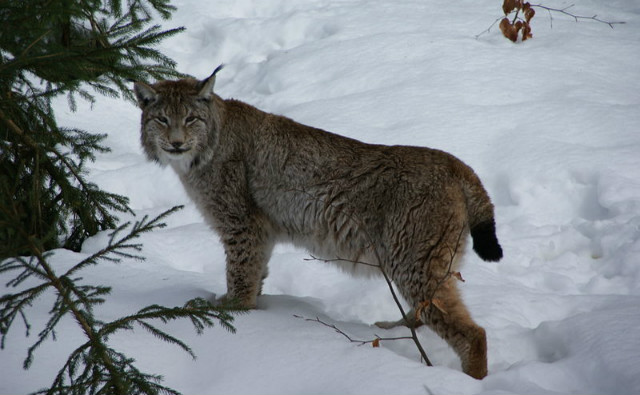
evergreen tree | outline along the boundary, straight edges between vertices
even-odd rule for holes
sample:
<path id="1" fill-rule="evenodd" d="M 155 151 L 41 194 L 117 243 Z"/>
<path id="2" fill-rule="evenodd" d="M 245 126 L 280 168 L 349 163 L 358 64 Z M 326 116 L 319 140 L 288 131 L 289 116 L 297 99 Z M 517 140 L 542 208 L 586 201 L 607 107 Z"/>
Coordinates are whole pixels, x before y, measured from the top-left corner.
<path id="1" fill-rule="evenodd" d="M 151 47 L 163 39 L 178 33 L 181 29 L 163 30 L 157 25 L 149 26 L 154 13 L 168 19 L 173 8 L 167 0 L 127 1 L 113 0 L 107 1 L 85 0 L 4 0 L 0 7 L 0 259 L 23 254 L 30 255 L 29 238 L 36 238 L 48 249 L 59 247 L 78 250 L 85 239 L 101 230 L 114 228 L 116 224 L 115 212 L 128 211 L 127 198 L 103 191 L 85 179 L 83 166 L 87 160 L 93 160 L 96 152 L 108 151 L 101 143 L 105 136 L 57 126 L 51 103 L 55 96 L 66 95 L 73 110 L 78 97 L 93 101 L 92 91 L 107 95 L 132 97 L 127 85 L 130 80 L 145 80 L 178 75 L 173 69 L 174 62 Z"/>
<path id="2" fill-rule="evenodd" d="M 56 339 L 56 327 L 66 315 L 72 316 L 86 337 L 86 341 L 74 350 L 57 374 L 51 386 L 38 392 L 40 394 L 99 394 L 112 395 L 153 394 L 163 393 L 174 394 L 179 392 L 160 384 L 161 376 L 144 373 L 137 369 L 133 359 L 111 347 L 108 342 L 110 336 L 117 332 L 142 328 L 161 340 L 177 345 L 195 358 L 193 350 L 184 342 L 154 325 L 154 321 L 166 322 L 183 318 L 189 319 L 199 335 L 206 328 L 213 327 L 216 321 L 226 329 L 234 332 L 232 314 L 241 311 L 229 303 L 215 306 L 205 299 L 197 298 L 187 301 L 183 306 L 167 307 L 156 305 L 148 306 L 134 313 L 109 322 L 104 322 L 96 317 L 95 308 L 103 304 L 111 289 L 101 285 L 83 284 L 80 275 L 82 271 L 101 262 L 118 263 L 121 258 L 144 259 L 136 253 L 141 250 L 141 244 L 133 242 L 142 234 L 164 226 L 161 220 L 181 207 L 176 207 L 152 219 L 146 217 L 132 225 L 128 223 L 120 226 L 111 233 L 109 243 L 103 248 L 60 274 L 50 262 L 50 254 L 39 249 L 43 247 L 35 241 L 30 245 L 34 254 L 28 258 L 19 257 L 0 262 L 0 274 L 19 272 L 7 285 L 18 289 L 16 293 L 0 296 L 0 348 L 4 348 L 7 333 L 16 319 L 23 321 L 29 337 L 31 329 L 27 311 L 34 301 L 49 290 L 53 290 L 55 294 L 49 319 L 44 327 L 37 335 L 37 340 L 28 350 L 23 366 L 27 370 L 31 365 L 38 348 L 46 339 Z"/>
<path id="3" fill-rule="evenodd" d="M 125 197 L 103 191 L 85 179 L 84 163 L 95 159 L 95 153 L 109 151 L 101 142 L 106 136 L 57 125 L 52 106 L 52 98 L 66 94 L 70 108 L 75 109 L 77 97 L 94 102 L 93 92 L 110 96 L 134 99 L 127 86 L 131 80 L 160 79 L 179 75 L 173 68 L 175 63 L 152 47 L 160 41 L 183 29 L 164 30 L 150 23 L 156 15 L 167 19 L 174 9 L 167 0 L 0 0 L 0 276 L 14 275 L 6 284 L 17 291 L 0 297 L 0 346 L 4 346 L 6 335 L 16 320 L 24 323 L 28 336 L 31 330 L 27 309 L 48 290 L 55 293 L 48 321 L 27 353 L 24 367 L 28 369 L 39 346 L 48 339 L 55 339 L 57 326 L 65 316 L 72 316 L 86 337 L 86 342 L 74 350 L 49 387 L 39 393 L 56 394 L 150 394 L 177 392 L 160 384 L 161 376 L 139 372 L 131 358 L 111 347 L 107 339 L 116 332 L 141 327 L 163 341 L 177 345 L 192 355 L 193 351 L 182 341 L 153 323 L 188 318 L 198 333 L 217 322 L 226 329 L 233 330 L 231 313 L 238 311 L 230 305 L 215 306 L 199 297 L 177 307 L 150 306 L 110 322 L 104 322 L 96 316 L 96 307 L 104 303 L 111 287 L 82 283 L 80 272 L 101 262 L 118 262 L 121 258 L 144 259 L 137 254 L 141 246 L 133 241 L 142 234 L 163 226 L 162 219 L 179 208 L 167 211 L 152 219 L 146 217 L 134 224 L 117 225 L 116 213 L 130 211 Z M 51 265 L 51 249 L 60 247 L 77 250 L 86 238 L 106 229 L 113 229 L 109 242 L 103 249 L 63 271 Z"/>

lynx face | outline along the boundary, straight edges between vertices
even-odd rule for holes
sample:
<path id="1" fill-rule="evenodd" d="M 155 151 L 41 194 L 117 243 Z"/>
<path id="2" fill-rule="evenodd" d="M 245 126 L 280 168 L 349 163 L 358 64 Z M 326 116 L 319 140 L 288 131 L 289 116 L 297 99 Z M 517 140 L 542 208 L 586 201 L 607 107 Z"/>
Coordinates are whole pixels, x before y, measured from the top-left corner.
<path id="1" fill-rule="evenodd" d="M 179 171 L 186 171 L 196 162 L 205 161 L 212 155 L 212 151 L 216 144 L 217 129 L 215 108 L 211 105 L 213 82 L 209 80 L 201 81 L 187 79 L 178 81 L 165 81 L 151 85 L 136 83 L 135 90 L 142 112 L 141 142 L 147 157 L 164 165 L 170 165 Z"/>

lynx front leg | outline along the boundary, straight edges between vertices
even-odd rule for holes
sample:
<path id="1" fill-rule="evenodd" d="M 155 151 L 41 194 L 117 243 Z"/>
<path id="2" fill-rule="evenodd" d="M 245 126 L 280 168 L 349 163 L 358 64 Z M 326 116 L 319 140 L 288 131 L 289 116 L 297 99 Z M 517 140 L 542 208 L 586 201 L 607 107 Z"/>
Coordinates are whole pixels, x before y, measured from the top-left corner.
<path id="1" fill-rule="evenodd" d="M 224 236 L 223 239 L 226 255 L 227 294 L 224 298 L 237 300 L 243 307 L 252 309 L 256 307 L 257 299 L 261 292 L 263 281 L 267 274 L 267 263 L 270 257 L 272 246 L 264 232 L 254 228 L 248 227 L 235 232 L 231 232 Z"/>
<path id="2" fill-rule="evenodd" d="M 257 296 L 261 293 L 262 283 L 267 274 L 267 263 L 270 257 L 273 245 L 273 230 L 269 220 L 255 204 L 248 190 L 248 183 L 245 177 L 247 172 L 242 162 L 234 161 L 229 161 L 220 164 L 220 170 L 215 172 L 215 178 L 208 184 L 218 186 L 216 190 L 206 197 L 207 205 L 204 211 L 212 213 L 214 227 L 220 236 L 225 249 L 226 261 L 227 293 L 223 298 L 236 301 L 245 308 L 256 308 Z"/>

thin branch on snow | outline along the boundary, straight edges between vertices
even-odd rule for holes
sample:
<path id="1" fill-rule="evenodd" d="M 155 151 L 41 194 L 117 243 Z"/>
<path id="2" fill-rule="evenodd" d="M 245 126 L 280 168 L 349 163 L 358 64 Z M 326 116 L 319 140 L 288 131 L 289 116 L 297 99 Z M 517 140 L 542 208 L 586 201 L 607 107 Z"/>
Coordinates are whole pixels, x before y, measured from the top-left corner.
<path id="1" fill-rule="evenodd" d="M 495 20 L 488 28 L 476 35 L 475 36 L 476 40 L 477 39 L 481 36 L 490 32 L 493 27 L 500 21 L 505 17 L 503 16 L 501 16 L 496 19 Z"/>
<path id="2" fill-rule="evenodd" d="M 371 343 L 376 346 L 379 341 L 404 340 L 412 340 L 412 336 L 392 337 L 381 337 L 374 333 L 375 338 L 370 340 L 366 340 L 354 339 L 346 333 L 333 324 L 329 324 L 321 320 L 317 317 L 313 319 L 294 314 L 293 316 L 296 318 L 302 319 L 306 321 L 319 323 L 334 330 L 336 332 L 342 335 L 346 338 L 353 343 L 359 343 L 358 346 L 360 346 Z"/>
<path id="3" fill-rule="evenodd" d="M 572 4 L 564 8 L 559 9 L 545 6 L 539 4 L 533 5 L 532 3 L 531 7 L 534 7 L 544 9 L 548 11 L 551 25 L 552 28 L 552 20 L 553 22 L 552 11 L 556 12 L 572 17 L 577 23 L 580 19 L 587 20 L 591 20 L 605 24 L 609 25 L 613 29 L 615 24 L 624 24 L 627 22 L 621 21 L 606 21 L 598 18 L 597 14 L 592 16 L 586 16 L 576 15 L 569 12 L 567 10 L 575 6 L 575 4 Z"/>

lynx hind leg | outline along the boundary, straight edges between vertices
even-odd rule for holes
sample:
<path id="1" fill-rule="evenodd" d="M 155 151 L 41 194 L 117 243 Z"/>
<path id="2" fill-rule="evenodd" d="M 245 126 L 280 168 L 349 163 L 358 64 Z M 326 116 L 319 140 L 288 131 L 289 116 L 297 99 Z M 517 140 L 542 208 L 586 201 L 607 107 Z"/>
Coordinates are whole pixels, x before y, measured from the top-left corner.
<path id="1" fill-rule="evenodd" d="M 450 277 L 436 289 L 433 299 L 438 303 L 432 303 L 421 310 L 420 318 L 425 323 L 449 344 L 459 356 L 462 364 L 462 370 L 468 375 L 477 379 L 483 379 L 487 374 L 487 344 L 485 330 L 474 322 L 459 295 L 456 285 L 456 280 Z"/>

